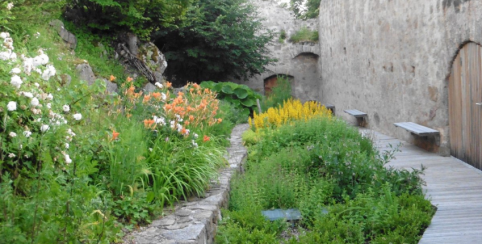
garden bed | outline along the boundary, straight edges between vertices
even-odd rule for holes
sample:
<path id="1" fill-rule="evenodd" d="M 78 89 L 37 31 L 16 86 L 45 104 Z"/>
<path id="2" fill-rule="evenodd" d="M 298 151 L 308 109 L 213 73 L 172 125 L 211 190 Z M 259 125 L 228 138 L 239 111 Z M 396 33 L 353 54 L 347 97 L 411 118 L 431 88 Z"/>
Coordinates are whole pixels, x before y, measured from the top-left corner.
<path id="1" fill-rule="evenodd" d="M 295 110 L 286 106 L 255 117 L 251 123 L 253 128 L 243 136 L 245 143 L 249 146 L 245 174 L 233 178 L 228 209 L 223 210 L 223 221 L 216 237 L 216 243 L 417 243 L 424 231 L 428 226 L 435 211 L 429 201 L 425 199 L 422 190 L 421 170 L 399 170 L 385 167 L 395 151 L 377 152 L 369 138 L 363 137 L 353 128 L 324 111 L 312 116 L 302 115 L 293 111 L 319 111 L 315 108 L 305 109 L 301 107 Z M 269 221 L 263 216 L 261 211 L 272 209 L 293 209 L 299 209 L 303 218 L 294 225 L 283 220 Z"/>

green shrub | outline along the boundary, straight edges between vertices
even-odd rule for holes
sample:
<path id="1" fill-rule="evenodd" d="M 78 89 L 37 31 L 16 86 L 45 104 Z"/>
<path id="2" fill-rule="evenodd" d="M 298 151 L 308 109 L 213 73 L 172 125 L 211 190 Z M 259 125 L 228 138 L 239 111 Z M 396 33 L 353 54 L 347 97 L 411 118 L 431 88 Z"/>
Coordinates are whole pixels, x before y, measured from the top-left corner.
<path id="1" fill-rule="evenodd" d="M 290 37 L 289 41 L 294 43 L 305 42 L 314 42 L 314 43 L 318 42 L 319 37 L 318 35 L 318 31 L 313 31 L 309 29 L 306 27 L 302 27 L 301 29 L 296 32 Z"/>
<path id="2" fill-rule="evenodd" d="M 286 31 L 283 29 L 282 29 L 279 34 L 279 38 L 278 39 L 279 43 L 284 43 L 284 41 L 287 37 Z"/>
<path id="3" fill-rule="evenodd" d="M 231 82 L 221 82 L 205 81 L 200 84 L 202 88 L 207 88 L 218 93 L 217 98 L 228 102 L 232 104 L 237 108 L 242 109 L 242 115 L 247 116 L 253 112 L 257 107 L 256 99 L 260 99 L 261 95 L 255 92 L 247 86 Z"/>
<path id="4" fill-rule="evenodd" d="M 176 20 L 182 19 L 191 1 L 187 0 L 157 1 L 140 1 L 130 0 L 126 1 L 114 0 L 68 0 L 67 16 L 74 15 L 76 16 L 71 18 L 80 25 L 88 26 L 92 30 L 114 34 L 121 32 L 130 32 L 134 33 L 139 37 L 145 39 L 149 38 L 152 32 L 160 27 L 166 27 L 174 24 Z"/>
<path id="5" fill-rule="evenodd" d="M 275 87 L 273 87 L 271 93 L 270 93 L 263 97 L 261 103 L 260 101 L 261 108 L 263 112 L 266 112 L 269 108 L 274 107 L 282 106 L 284 102 L 292 98 L 291 91 L 292 93 L 292 89 L 289 77 L 281 75 L 280 74 L 277 78 L 277 82 Z"/>

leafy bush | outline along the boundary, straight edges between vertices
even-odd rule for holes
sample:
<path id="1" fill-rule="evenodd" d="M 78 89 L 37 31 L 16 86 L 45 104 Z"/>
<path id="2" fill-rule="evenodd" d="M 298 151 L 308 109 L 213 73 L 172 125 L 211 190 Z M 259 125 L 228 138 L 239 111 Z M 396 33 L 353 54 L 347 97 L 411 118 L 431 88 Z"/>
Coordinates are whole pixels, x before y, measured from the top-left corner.
<path id="1" fill-rule="evenodd" d="M 114 0 L 68 0 L 67 16 L 72 16 L 73 20 L 81 25 L 87 26 L 94 30 L 113 34 L 121 32 L 129 32 L 134 33 L 138 36 L 145 39 L 149 38 L 151 33 L 161 27 L 167 27 L 174 24 L 175 21 L 183 17 L 191 0 L 152 1 L 140 1 L 130 0 L 126 1 Z"/>
<path id="2" fill-rule="evenodd" d="M 279 34 L 279 36 L 278 40 L 280 43 L 284 43 L 284 41 L 287 37 L 286 31 L 283 29 L 282 29 Z"/>
<path id="3" fill-rule="evenodd" d="M 218 94 L 217 98 L 228 102 L 232 104 L 237 108 L 242 110 L 242 115 L 248 117 L 257 107 L 257 103 L 256 99 L 260 99 L 261 95 L 255 92 L 247 86 L 238 84 L 231 82 L 220 82 L 216 83 L 212 81 L 205 81 L 201 83 L 201 87 L 210 89 Z"/>
<path id="4" fill-rule="evenodd" d="M 319 8 L 321 0 L 308 0 L 304 1 L 300 0 L 290 0 L 290 4 L 291 8 L 295 14 L 296 17 L 302 19 L 307 19 L 314 18 L 318 17 L 319 13 Z"/>
<path id="5" fill-rule="evenodd" d="M 305 42 L 318 42 L 319 37 L 318 35 L 318 31 L 313 31 L 309 29 L 306 27 L 302 27 L 301 29 L 296 32 L 290 37 L 289 41 L 294 43 Z"/>
<path id="6" fill-rule="evenodd" d="M 166 77 L 174 82 L 176 87 L 184 85 L 189 81 L 198 83 L 205 80 L 224 80 L 230 77 L 243 78 L 262 73 L 265 66 L 275 61 L 269 55 L 266 45 L 272 40 L 273 35 L 270 31 L 263 27 L 255 8 L 247 0 L 200 0 L 195 2 L 186 15 L 185 21 L 178 23 L 178 27 L 161 29 L 153 35 L 156 45 L 162 48 L 164 54 L 169 64 L 165 72 Z"/>

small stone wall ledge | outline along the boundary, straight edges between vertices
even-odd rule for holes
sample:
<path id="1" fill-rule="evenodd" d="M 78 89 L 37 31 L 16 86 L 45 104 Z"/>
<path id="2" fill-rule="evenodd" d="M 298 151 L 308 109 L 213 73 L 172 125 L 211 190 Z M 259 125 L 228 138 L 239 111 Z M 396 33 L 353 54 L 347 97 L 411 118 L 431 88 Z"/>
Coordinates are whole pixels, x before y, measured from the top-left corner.
<path id="1" fill-rule="evenodd" d="M 212 183 L 210 188 L 205 194 L 204 198 L 195 198 L 176 204 L 172 213 L 152 222 L 149 226 L 143 227 L 138 231 L 132 233 L 125 238 L 125 243 L 133 244 L 213 244 L 218 222 L 221 220 L 221 215 L 220 208 L 227 207 L 230 187 L 229 184 L 231 178 L 235 172 L 240 170 L 247 155 L 247 149 L 242 145 L 241 134 L 250 127 L 247 123 L 236 126 L 233 130 L 230 138 L 231 146 L 227 149 L 228 153 L 227 158 L 229 166 L 221 171 L 218 179 Z"/>

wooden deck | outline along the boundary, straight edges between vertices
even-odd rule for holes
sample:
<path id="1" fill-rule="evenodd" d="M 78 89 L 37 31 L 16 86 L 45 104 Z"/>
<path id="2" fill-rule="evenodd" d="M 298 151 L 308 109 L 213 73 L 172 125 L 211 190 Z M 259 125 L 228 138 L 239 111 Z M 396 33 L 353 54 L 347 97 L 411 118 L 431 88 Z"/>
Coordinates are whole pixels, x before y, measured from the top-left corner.
<path id="1" fill-rule="evenodd" d="M 380 151 L 389 150 L 389 144 L 396 145 L 402 142 L 401 151 L 395 154 L 396 158 L 388 164 L 398 168 L 419 168 L 423 164 L 426 168 L 423 178 L 427 184 L 424 188 L 427 197 L 438 209 L 432 220 L 431 224 L 424 234 L 419 244 L 432 244 L 449 243 L 466 244 L 471 243 L 478 244 L 482 244 L 482 171 L 479 170 L 453 157 L 442 157 L 434 153 L 430 153 L 403 141 L 373 131 L 361 129 L 361 133 L 366 134 L 374 139 L 375 144 Z"/>

